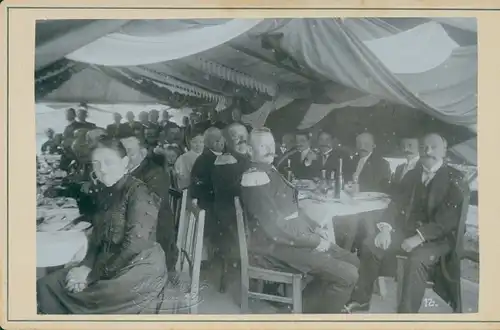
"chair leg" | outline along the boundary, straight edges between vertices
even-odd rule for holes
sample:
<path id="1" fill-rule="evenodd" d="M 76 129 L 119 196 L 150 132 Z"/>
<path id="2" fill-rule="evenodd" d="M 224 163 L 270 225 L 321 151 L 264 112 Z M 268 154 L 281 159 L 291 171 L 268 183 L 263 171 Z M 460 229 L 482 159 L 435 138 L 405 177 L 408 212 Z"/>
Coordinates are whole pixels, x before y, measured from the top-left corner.
<path id="1" fill-rule="evenodd" d="M 249 279 L 248 277 L 246 278 L 242 278 L 241 289 L 241 293 L 240 304 L 241 312 L 244 314 L 248 313 L 249 309 Z"/>
<path id="2" fill-rule="evenodd" d="M 302 280 L 300 276 L 294 276 L 292 282 L 293 307 L 292 313 L 297 314 L 303 313 L 302 312 Z"/>
<path id="3" fill-rule="evenodd" d="M 397 270 L 396 274 L 397 288 L 397 308 L 399 308 L 399 306 L 402 300 L 403 290 L 404 269 L 406 260 L 407 260 L 407 257 L 403 256 L 397 256 Z"/>
<path id="4" fill-rule="evenodd" d="M 225 293 L 226 289 L 226 281 L 227 263 L 226 258 L 223 257 L 221 261 L 222 264 L 221 271 L 220 281 L 219 290 L 220 293 Z"/>

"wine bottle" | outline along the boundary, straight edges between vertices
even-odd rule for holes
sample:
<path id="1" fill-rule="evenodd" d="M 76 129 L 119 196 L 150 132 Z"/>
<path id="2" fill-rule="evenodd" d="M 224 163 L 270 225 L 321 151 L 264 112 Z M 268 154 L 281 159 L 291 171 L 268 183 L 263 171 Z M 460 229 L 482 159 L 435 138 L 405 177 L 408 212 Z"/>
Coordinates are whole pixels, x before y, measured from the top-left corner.
<path id="1" fill-rule="evenodd" d="M 291 168 L 291 161 L 289 158 L 287 161 L 287 166 L 286 170 L 287 176 L 287 180 L 291 182 L 293 179 L 293 174 Z"/>
<path id="2" fill-rule="evenodd" d="M 340 198 L 340 195 L 343 188 L 343 173 L 342 175 L 343 167 L 343 161 L 341 158 L 339 161 L 339 166 L 336 172 L 335 189 L 335 198 Z"/>

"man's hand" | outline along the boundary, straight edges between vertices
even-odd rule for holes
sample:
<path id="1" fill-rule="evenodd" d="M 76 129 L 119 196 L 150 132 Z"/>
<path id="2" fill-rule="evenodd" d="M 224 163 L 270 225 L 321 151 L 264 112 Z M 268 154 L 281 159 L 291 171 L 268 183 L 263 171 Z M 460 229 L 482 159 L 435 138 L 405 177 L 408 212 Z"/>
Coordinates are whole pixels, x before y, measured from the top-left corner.
<path id="1" fill-rule="evenodd" d="M 314 230 L 315 233 L 319 235 L 322 239 L 331 241 L 330 237 L 329 232 L 327 229 L 327 228 L 320 227 L 316 227 Z"/>
<path id="2" fill-rule="evenodd" d="M 392 239 L 390 230 L 382 230 L 376 235 L 374 245 L 378 248 L 385 250 L 390 246 Z"/>
<path id="3" fill-rule="evenodd" d="M 80 266 L 79 267 L 75 267 L 70 270 L 69 271 L 66 277 L 66 289 L 70 292 L 77 293 L 83 291 L 87 286 L 87 279 L 89 274 L 91 270 L 88 266 Z"/>
<path id="4" fill-rule="evenodd" d="M 406 239 L 402 242 L 401 247 L 404 251 L 408 253 L 423 243 L 423 242 L 422 238 L 418 235 L 415 235 Z"/>
<path id="5" fill-rule="evenodd" d="M 326 251 L 330 248 L 331 244 L 330 240 L 322 238 L 319 245 L 315 248 L 315 251 L 321 252 L 325 252 Z"/>

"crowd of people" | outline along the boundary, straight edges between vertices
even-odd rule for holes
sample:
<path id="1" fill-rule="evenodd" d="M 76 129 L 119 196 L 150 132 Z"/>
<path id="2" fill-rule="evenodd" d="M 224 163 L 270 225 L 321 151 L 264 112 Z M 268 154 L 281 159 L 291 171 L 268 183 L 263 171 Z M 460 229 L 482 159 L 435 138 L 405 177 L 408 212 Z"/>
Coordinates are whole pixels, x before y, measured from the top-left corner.
<path id="1" fill-rule="evenodd" d="M 249 251 L 277 261 L 282 265 L 314 276 L 304 293 L 304 313 L 337 313 L 368 309 L 374 282 L 380 272 L 382 261 L 402 251 L 409 255 L 409 263 L 405 271 L 403 295 L 397 311 L 416 314 L 420 306 L 431 267 L 453 250 L 463 197 L 461 187 L 462 175 L 444 162 L 447 148 L 446 140 L 438 134 L 402 138 L 401 146 L 408 160 L 392 173 L 388 162 L 377 151 L 374 135 L 364 131 L 356 137 L 354 149 L 346 148 L 326 129 L 314 138 L 306 131 L 285 134 L 277 145 L 274 134 L 267 128 L 252 128 L 241 122 L 241 112 L 234 108 L 230 124 L 220 121 L 214 111 L 208 118 L 195 112 L 186 118 L 182 127 L 172 122 L 168 113 L 155 110 L 140 113 L 136 122 L 133 112 L 127 113 L 125 123 L 119 113 L 113 115 L 114 122 L 103 129 L 87 121 L 87 108 L 66 110 L 67 126 L 60 135 L 47 129 L 48 140 L 42 147 L 42 152 L 61 154 L 61 169 L 68 173 L 64 187 L 51 189 L 46 194 L 70 196 L 76 198 L 81 214 L 94 225 L 87 255 L 81 265 L 56 271 L 39 280 L 37 286 L 39 308 L 42 313 L 145 313 L 154 310 L 153 306 L 177 260 L 176 221 L 169 201 L 170 195 L 186 189 L 206 213 L 205 235 L 213 250 L 213 257 L 222 260 L 222 265 L 239 258 L 234 197 L 240 195 L 250 228 Z M 300 211 L 293 179 L 319 180 L 336 176 L 360 192 L 382 192 L 391 196 L 392 203 L 378 224 L 375 237 L 359 235 L 354 249 L 346 250 L 332 243 L 329 232 L 315 224 Z"/>

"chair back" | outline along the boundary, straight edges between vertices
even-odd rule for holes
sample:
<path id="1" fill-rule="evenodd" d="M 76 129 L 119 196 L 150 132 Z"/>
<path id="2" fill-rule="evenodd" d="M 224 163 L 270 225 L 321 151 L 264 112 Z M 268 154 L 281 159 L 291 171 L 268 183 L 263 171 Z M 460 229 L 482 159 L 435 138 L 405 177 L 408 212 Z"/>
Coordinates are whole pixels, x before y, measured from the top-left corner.
<path id="1" fill-rule="evenodd" d="M 179 223 L 179 220 L 181 215 L 182 205 L 183 191 L 178 190 L 178 189 L 171 187 L 173 188 L 169 188 L 169 205 L 171 209 L 174 216 L 174 220 L 176 227 Z"/>
<path id="2" fill-rule="evenodd" d="M 234 201 L 236 213 L 237 227 L 239 247 L 241 263 L 240 268 L 241 266 L 241 273 L 242 279 L 248 279 L 249 258 L 248 256 L 247 235 L 248 232 L 244 218 L 244 213 L 241 202 L 239 197 L 235 197 Z"/>
<path id="3" fill-rule="evenodd" d="M 186 259 L 181 250 L 185 250 L 186 244 L 188 237 L 188 230 L 190 217 L 188 216 L 187 205 L 191 200 L 189 197 L 187 190 L 183 190 L 181 198 L 181 203 L 179 215 L 178 220 L 177 237 L 176 241 L 177 247 L 180 253 L 178 258 L 177 263 L 175 268 L 176 272 L 182 272 L 185 266 Z"/>
<path id="4" fill-rule="evenodd" d="M 184 219 L 180 219 L 183 224 L 182 232 L 180 227 L 179 229 L 178 240 L 178 245 L 180 253 L 176 270 L 181 273 L 189 272 L 191 283 L 191 293 L 192 297 L 197 297 L 199 288 L 201 266 L 203 245 L 203 241 L 205 221 L 205 210 L 201 210 L 193 200 L 187 200 L 187 192 L 183 192 L 183 201 L 186 201 L 185 214 Z"/>
<path id="5" fill-rule="evenodd" d="M 460 259 L 464 252 L 464 240 L 466 232 L 466 223 L 468 215 L 469 206 L 470 200 L 470 193 L 469 182 L 468 178 L 464 178 L 460 184 L 461 189 L 463 194 L 463 200 L 461 208 L 461 212 L 458 226 L 457 230 L 456 241 L 456 245 L 455 250 Z"/>

